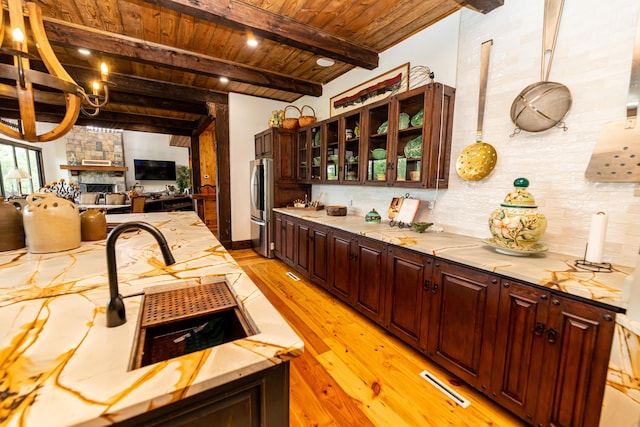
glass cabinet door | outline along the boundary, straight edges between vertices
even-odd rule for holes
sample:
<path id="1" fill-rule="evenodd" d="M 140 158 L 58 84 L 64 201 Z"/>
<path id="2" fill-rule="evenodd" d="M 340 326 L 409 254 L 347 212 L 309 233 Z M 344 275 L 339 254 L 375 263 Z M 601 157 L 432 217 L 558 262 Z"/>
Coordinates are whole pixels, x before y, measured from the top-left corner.
<path id="1" fill-rule="evenodd" d="M 310 142 L 308 138 L 310 132 L 307 128 L 298 132 L 297 137 L 296 145 L 297 157 L 297 172 L 296 179 L 300 181 L 307 181 L 309 177 L 309 148 Z"/>
<path id="2" fill-rule="evenodd" d="M 323 178 L 322 169 L 322 127 L 318 125 L 313 127 L 309 129 L 310 135 L 310 179 L 313 181 L 318 181 Z"/>
<path id="3" fill-rule="evenodd" d="M 388 180 L 387 169 L 388 161 L 387 156 L 390 146 L 389 147 L 390 103 L 383 103 L 383 104 L 368 108 L 365 113 L 368 115 L 367 138 L 367 143 L 363 155 L 367 166 L 366 177 L 366 182 L 379 183 L 384 183 Z"/>
<path id="4" fill-rule="evenodd" d="M 339 120 L 336 119 L 331 121 L 327 121 L 325 124 L 326 142 L 325 147 L 325 154 L 324 158 L 326 167 L 325 170 L 324 180 L 329 181 L 337 181 L 340 169 L 339 160 Z"/>
<path id="5" fill-rule="evenodd" d="M 360 181 L 362 177 L 362 168 L 360 168 L 360 152 L 361 142 L 360 133 L 361 129 L 360 125 L 361 121 L 361 116 L 359 110 L 357 113 L 344 116 L 344 151 L 342 155 L 344 166 L 342 180 L 345 181 Z"/>
<path id="6" fill-rule="evenodd" d="M 398 95 L 397 102 L 397 112 L 398 116 L 397 120 L 396 153 L 394 173 L 393 180 L 400 181 L 407 181 L 407 184 L 412 183 L 419 184 L 423 179 L 422 161 L 425 142 L 423 139 L 423 127 L 425 111 L 425 93 L 423 89 L 418 91 L 413 91 Z"/>

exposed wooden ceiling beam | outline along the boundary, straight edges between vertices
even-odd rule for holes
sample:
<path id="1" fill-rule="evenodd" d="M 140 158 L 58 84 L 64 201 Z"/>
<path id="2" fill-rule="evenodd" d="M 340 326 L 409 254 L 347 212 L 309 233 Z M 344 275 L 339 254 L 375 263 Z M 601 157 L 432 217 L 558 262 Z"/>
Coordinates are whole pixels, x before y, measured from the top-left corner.
<path id="1" fill-rule="evenodd" d="M 166 134 L 185 135 L 192 135 L 200 121 L 184 120 L 163 117 L 147 116 L 135 114 L 127 114 L 111 112 L 101 110 L 99 114 L 95 117 L 86 117 L 81 114 L 76 122 L 76 125 L 101 127 L 106 128 L 114 128 Z M 64 115 L 64 107 L 59 107 L 48 105 L 37 105 L 37 121 L 52 123 L 59 123 Z M 11 119 L 19 119 L 19 113 L 15 102 L 4 100 L 0 100 L 0 117 Z"/>
<path id="2" fill-rule="evenodd" d="M 468 0 L 464 2 L 473 9 L 484 14 L 486 14 L 490 12 L 496 8 L 504 4 L 504 0 Z"/>
<path id="3" fill-rule="evenodd" d="M 288 76 L 224 61 L 192 52 L 117 34 L 93 29 L 68 23 L 50 18 L 44 18 L 44 26 L 50 43 L 68 47 L 82 47 L 100 52 L 105 55 L 143 63 L 152 64 L 162 67 L 215 77 L 225 76 L 232 80 L 262 87 L 272 88 L 304 95 L 317 96 L 322 96 L 322 85 L 294 78 Z"/>
<path id="4" fill-rule="evenodd" d="M 357 45 L 313 27 L 297 22 L 282 15 L 278 15 L 244 2 L 231 0 L 225 1 L 159 0 L 144 0 L 144 1 L 200 19 L 219 24 L 241 31 L 251 30 L 255 34 L 263 38 L 275 41 L 307 51 L 371 70 L 378 66 L 378 53 L 365 47 Z"/>
<path id="5" fill-rule="evenodd" d="M 150 79 L 135 77 L 117 73 L 109 73 L 110 91 L 141 95 L 169 100 L 173 100 L 182 102 L 197 103 L 213 102 L 223 104 L 228 104 L 228 95 L 223 93 L 191 86 L 183 85 Z M 88 88 L 90 82 L 96 79 L 97 75 L 97 71 L 92 69 L 64 64 L 64 67 L 77 83 L 84 83 L 83 87 Z"/>

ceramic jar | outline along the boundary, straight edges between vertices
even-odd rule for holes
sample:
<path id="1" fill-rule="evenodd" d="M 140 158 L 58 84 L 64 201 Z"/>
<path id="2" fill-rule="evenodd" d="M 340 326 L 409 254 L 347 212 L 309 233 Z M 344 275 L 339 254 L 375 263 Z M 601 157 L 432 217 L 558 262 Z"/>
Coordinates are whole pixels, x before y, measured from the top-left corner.
<path id="1" fill-rule="evenodd" d="M 381 221 L 381 217 L 378 212 L 374 209 L 371 210 L 371 211 L 367 213 L 365 217 L 365 221 L 368 223 L 380 223 Z"/>
<path id="2" fill-rule="evenodd" d="M 3 197 L 0 197 L 0 251 L 6 251 L 18 249 L 25 247 L 25 237 L 22 216 L 22 214 L 14 204 L 5 202 Z"/>
<path id="3" fill-rule="evenodd" d="M 91 208 L 80 214 L 81 226 L 81 241 L 87 241 L 104 240 L 107 236 L 107 228 L 106 217 L 104 209 L 95 208 Z"/>
<path id="4" fill-rule="evenodd" d="M 547 226 L 546 216 L 538 212 L 534 197 L 526 190 L 530 182 L 525 178 L 519 178 L 514 181 L 514 190 L 507 194 L 500 208 L 493 211 L 489 218 L 489 227 L 493 237 L 493 243 L 508 249 L 526 251 L 532 249 L 544 233 Z"/>
<path id="5" fill-rule="evenodd" d="M 72 201 L 60 198 L 53 192 L 47 193 L 32 193 L 27 198 L 27 204 L 23 210 L 23 220 L 28 250 L 32 253 L 47 253 L 64 251 L 79 247 L 81 243 L 81 228 L 79 211 L 77 207 Z"/>

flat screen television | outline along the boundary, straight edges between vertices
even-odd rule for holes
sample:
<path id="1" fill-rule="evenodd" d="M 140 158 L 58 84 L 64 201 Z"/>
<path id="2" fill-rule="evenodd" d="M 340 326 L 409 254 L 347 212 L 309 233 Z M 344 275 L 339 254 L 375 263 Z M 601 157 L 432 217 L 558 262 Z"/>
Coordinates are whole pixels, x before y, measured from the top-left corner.
<path id="1" fill-rule="evenodd" d="M 174 161 L 162 160 L 150 160 L 134 159 L 134 171 L 136 180 L 161 180 L 176 181 L 176 165 Z"/>

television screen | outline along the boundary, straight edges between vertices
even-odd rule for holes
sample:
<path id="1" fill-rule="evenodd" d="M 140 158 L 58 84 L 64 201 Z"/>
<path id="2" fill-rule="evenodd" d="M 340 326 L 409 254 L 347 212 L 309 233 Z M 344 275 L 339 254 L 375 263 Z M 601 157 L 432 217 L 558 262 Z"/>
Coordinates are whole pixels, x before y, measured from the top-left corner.
<path id="1" fill-rule="evenodd" d="M 134 159 L 134 171 L 136 180 L 163 180 L 176 181 L 176 166 L 174 161 L 160 160 L 148 160 Z"/>

